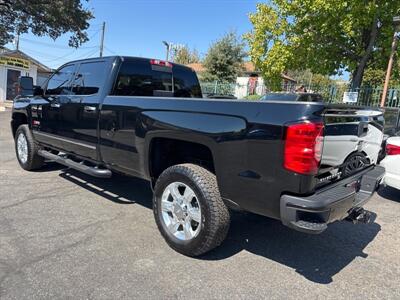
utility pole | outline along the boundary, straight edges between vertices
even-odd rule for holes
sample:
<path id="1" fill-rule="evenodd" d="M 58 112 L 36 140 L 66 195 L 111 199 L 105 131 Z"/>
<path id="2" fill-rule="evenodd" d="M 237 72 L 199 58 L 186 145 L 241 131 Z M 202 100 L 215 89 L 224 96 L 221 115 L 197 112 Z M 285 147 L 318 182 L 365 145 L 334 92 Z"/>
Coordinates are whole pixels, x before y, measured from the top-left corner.
<path id="1" fill-rule="evenodd" d="M 100 57 L 103 57 L 104 42 L 105 26 L 105 22 L 103 22 L 102 25 L 101 43 L 100 44 Z"/>
<path id="2" fill-rule="evenodd" d="M 16 47 L 16 51 L 19 51 L 19 46 L 20 36 L 19 32 L 18 32 L 15 39 Z"/>
<path id="3" fill-rule="evenodd" d="M 399 34 L 398 32 L 400 28 L 400 16 L 398 16 L 393 18 L 394 28 L 394 32 L 392 44 L 390 57 L 389 58 L 387 70 L 385 80 L 380 106 L 383 107 L 385 106 L 386 98 L 392 70 L 394 60 L 394 56 L 395 56 L 399 38 Z"/>
<path id="4" fill-rule="evenodd" d="M 171 44 L 165 41 L 163 41 L 163 43 L 166 47 L 166 61 L 169 61 L 169 55 Z"/>

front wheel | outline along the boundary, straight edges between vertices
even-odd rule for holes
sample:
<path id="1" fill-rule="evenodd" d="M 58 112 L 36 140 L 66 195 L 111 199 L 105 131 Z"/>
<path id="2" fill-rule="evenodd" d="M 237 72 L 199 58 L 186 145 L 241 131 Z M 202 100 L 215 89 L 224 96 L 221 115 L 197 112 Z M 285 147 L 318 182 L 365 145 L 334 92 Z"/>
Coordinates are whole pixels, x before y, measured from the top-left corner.
<path id="1" fill-rule="evenodd" d="M 225 238 L 229 229 L 230 219 L 229 210 L 221 198 L 218 188 L 215 175 L 202 167 L 192 164 L 181 164 L 166 169 L 160 176 L 157 181 L 154 192 L 153 209 L 156 223 L 163 237 L 170 246 L 177 251 L 185 255 L 194 257 L 205 253 L 220 245 Z"/>
<path id="2" fill-rule="evenodd" d="M 44 158 L 37 154 L 38 150 L 37 146 L 34 141 L 33 137 L 28 125 L 24 124 L 24 125 L 19 126 L 16 132 L 15 137 L 15 149 L 17 158 L 19 163 L 22 168 L 28 171 L 38 169 L 43 166 L 44 162 Z"/>

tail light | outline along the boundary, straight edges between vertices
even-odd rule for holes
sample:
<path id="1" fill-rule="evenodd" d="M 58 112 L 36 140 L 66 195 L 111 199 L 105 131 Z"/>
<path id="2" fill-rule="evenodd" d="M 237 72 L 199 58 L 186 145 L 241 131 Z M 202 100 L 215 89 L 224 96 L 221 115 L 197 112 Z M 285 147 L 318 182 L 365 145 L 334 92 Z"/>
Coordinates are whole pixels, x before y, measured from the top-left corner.
<path id="1" fill-rule="evenodd" d="M 321 123 L 304 122 L 290 125 L 287 128 L 286 133 L 284 153 L 284 166 L 286 169 L 300 174 L 313 175 L 317 174 L 322 155 L 323 139 L 323 131 L 324 125 Z"/>
<path id="2" fill-rule="evenodd" d="M 387 144 L 386 147 L 386 154 L 389 155 L 400 155 L 400 146 L 398 146 L 391 144 Z"/>
<path id="3" fill-rule="evenodd" d="M 164 61 L 155 59 L 151 59 L 150 62 L 151 65 L 156 65 L 166 67 L 172 67 L 172 63 L 168 62 L 169 61 Z"/>

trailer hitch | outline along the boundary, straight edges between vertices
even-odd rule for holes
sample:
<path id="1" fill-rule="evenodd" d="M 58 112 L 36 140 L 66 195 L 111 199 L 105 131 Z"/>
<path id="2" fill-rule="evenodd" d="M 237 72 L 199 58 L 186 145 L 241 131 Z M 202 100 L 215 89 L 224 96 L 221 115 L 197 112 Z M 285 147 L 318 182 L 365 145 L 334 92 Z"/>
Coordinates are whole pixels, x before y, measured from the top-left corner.
<path id="1" fill-rule="evenodd" d="M 372 217 L 373 213 L 369 211 L 362 208 L 355 208 L 357 209 L 353 209 L 345 220 L 354 223 L 352 224 L 362 223 L 367 224 L 373 222 Z"/>

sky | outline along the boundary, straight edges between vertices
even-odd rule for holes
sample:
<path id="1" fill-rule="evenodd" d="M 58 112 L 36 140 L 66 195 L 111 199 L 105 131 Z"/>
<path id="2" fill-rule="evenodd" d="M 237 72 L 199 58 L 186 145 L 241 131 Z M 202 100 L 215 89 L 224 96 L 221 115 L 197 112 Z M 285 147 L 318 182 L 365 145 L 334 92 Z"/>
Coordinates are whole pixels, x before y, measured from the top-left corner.
<path id="1" fill-rule="evenodd" d="M 52 68 L 56 68 L 64 63 L 72 60 L 98 56 L 101 36 L 101 23 L 106 22 L 104 55 L 121 55 L 138 56 L 164 59 L 166 55 L 165 45 L 161 44 L 163 40 L 177 44 L 187 45 L 191 48 L 196 48 L 201 55 L 205 54 L 211 43 L 233 29 L 240 35 L 251 30 L 248 14 L 255 11 L 257 2 L 263 2 L 254 0 L 90 0 L 86 5 L 93 13 L 95 18 L 90 21 L 90 26 L 88 30 L 90 41 L 84 44 L 77 50 L 68 46 L 68 34 L 62 36 L 55 41 L 47 37 L 37 37 L 32 34 L 21 34 L 19 48 L 24 52 Z M 9 43 L 7 47 L 15 50 L 15 45 Z"/>

